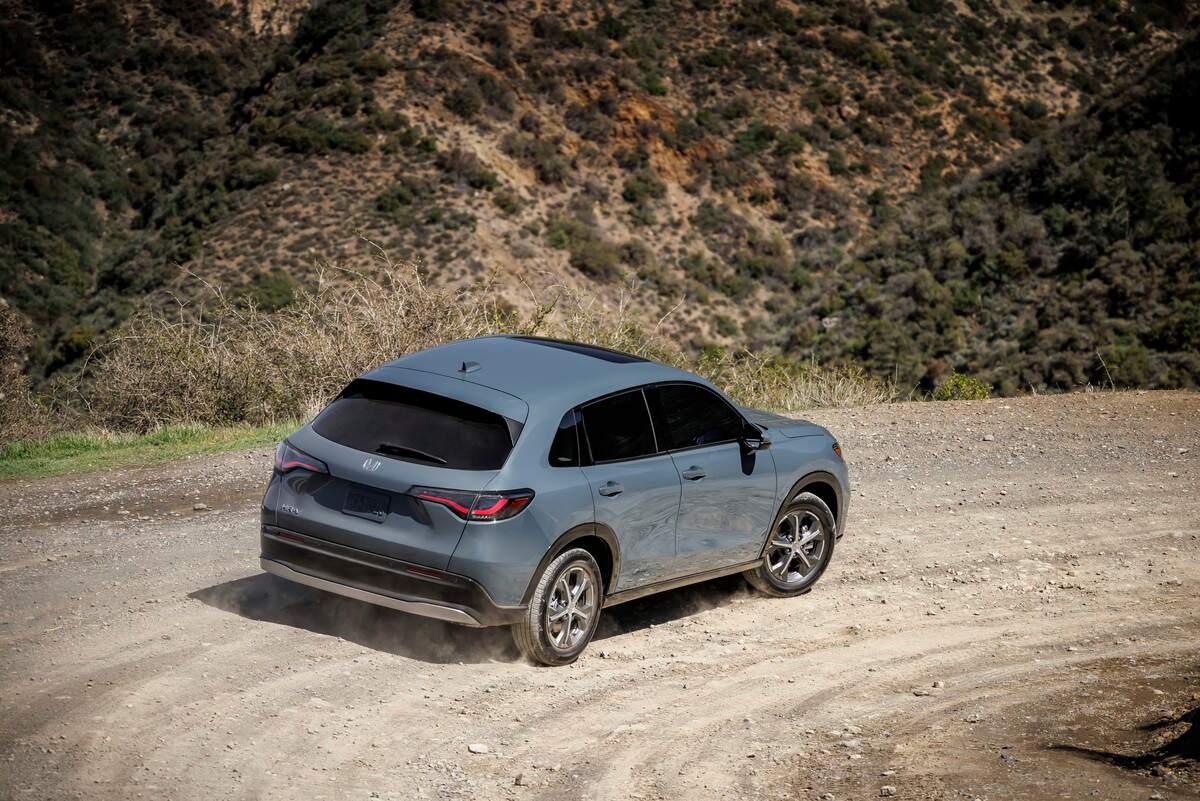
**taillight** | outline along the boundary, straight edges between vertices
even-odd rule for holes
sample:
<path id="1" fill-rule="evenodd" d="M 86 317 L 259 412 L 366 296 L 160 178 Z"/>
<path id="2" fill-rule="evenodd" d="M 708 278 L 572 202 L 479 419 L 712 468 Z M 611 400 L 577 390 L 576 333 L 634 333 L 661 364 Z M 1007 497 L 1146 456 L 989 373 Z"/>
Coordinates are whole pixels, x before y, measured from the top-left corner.
<path id="1" fill-rule="evenodd" d="M 465 491 L 426 487 L 413 487 L 409 494 L 421 500 L 442 505 L 462 519 L 483 522 L 503 520 L 511 518 L 518 514 L 532 502 L 534 495 L 532 490 L 526 489 L 498 492 L 477 493 Z"/>
<path id="2" fill-rule="evenodd" d="M 275 455 L 275 470 L 282 474 L 295 469 L 303 469 L 311 472 L 325 474 L 329 472 L 325 463 L 299 450 L 285 440 L 277 447 Z"/>
<path id="3" fill-rule="evenodd" d="M 843 454 L 841 446 L 839 442 L 833 442 L 832 448 L 835 453 L 839 459 L 843 459 Z"/>

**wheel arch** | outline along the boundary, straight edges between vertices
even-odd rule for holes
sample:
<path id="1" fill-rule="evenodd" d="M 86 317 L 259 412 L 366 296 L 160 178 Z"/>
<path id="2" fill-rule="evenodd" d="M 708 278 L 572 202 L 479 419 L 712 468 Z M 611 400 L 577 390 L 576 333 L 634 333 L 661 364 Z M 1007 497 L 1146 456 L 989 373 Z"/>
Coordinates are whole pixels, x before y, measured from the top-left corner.
<path id="1" fill-rule="evenodd" d="M 844 522 L 847 500 L 841 483 L 835 475 L 826 471 L 814 471 L 805 474 L 795 482 L 782 501 L 770 529 L 766 533 L 763 544 L 764 549 L 783 512 L 795 497 L 803 492 L 810 492 L 826 503 L 833 515 L 835 526 L 835 536 L 840 538 L 844 529 Z"/>
<path id="2" fill-rule="evenodd" d="M 615 591 L 620 567 L 620 548 L 614 532 L 607 525 L 596 523 L 587 523 L 576 526 L 559 536 L 546 551 L 530 578 L 527 588 L 522 597 L 522 605 L 528 605 L 536 588 L 537 582 L 548 564 L 569 547 L 581 547 L 589 551 L 596 560 L 600 568 L 606 585 L 605 596 Z"/>

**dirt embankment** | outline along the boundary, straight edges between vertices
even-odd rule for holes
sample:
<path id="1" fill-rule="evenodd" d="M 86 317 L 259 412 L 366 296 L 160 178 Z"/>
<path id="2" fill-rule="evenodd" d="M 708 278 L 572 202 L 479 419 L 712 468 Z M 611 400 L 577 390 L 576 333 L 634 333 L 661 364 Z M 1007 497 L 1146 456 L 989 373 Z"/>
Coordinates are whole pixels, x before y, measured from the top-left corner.
<path id="1" fill-rule="evenodd" d="M 848 531 L 825 578 L 810 596 L 783 601 L 754 596 L 735 578 L 639 601 L 606 612 L 598 638 L 578 665 L 544 670 L 520 662 L 505 630 L 462 630 L 288 585 L 257 570 L 257 501 L 270 461 L 266 451 L 98 475 L 0 485 L 0 798 L 598 798 L 829 798 L 1131 799 L 1200 797 L 1194 711 L 1200 702 L 1200 395 L 1183 393 L 1121 393 L 947 404 L 910 404 L 812 414 L 842 438 L 855 480 Z"/>

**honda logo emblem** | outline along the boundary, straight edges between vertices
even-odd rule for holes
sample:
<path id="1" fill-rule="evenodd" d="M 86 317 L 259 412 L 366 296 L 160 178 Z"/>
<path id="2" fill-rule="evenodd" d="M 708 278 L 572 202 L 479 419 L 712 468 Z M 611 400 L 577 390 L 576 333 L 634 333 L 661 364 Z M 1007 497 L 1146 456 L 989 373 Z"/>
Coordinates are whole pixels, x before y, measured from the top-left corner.
<path id="1" fill-rule="evenodd" d="M 377 470 L 382 464 L 380 460 L 372 458 L 366 458 L 362 464 L 362 466 L 365 470 L 373 472 Z"/>

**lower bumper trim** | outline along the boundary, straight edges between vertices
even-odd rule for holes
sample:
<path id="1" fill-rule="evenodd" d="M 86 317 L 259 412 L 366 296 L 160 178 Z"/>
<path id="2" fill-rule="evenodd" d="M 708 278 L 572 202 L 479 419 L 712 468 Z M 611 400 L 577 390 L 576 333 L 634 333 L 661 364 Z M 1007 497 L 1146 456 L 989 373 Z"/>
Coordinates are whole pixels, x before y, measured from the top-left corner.
<path id="1" fill-rule="evenodd" d="M 368 603 L 471 627 L 480 627 L 481 623 L 463 610 L 423 601 L 409 601 L 373 592 L 315 576 L 296 570 L 280 562 L 265 558 L 260 558 L 260 564 L 263 570 L 285 579 L 310 587 Z"/>

